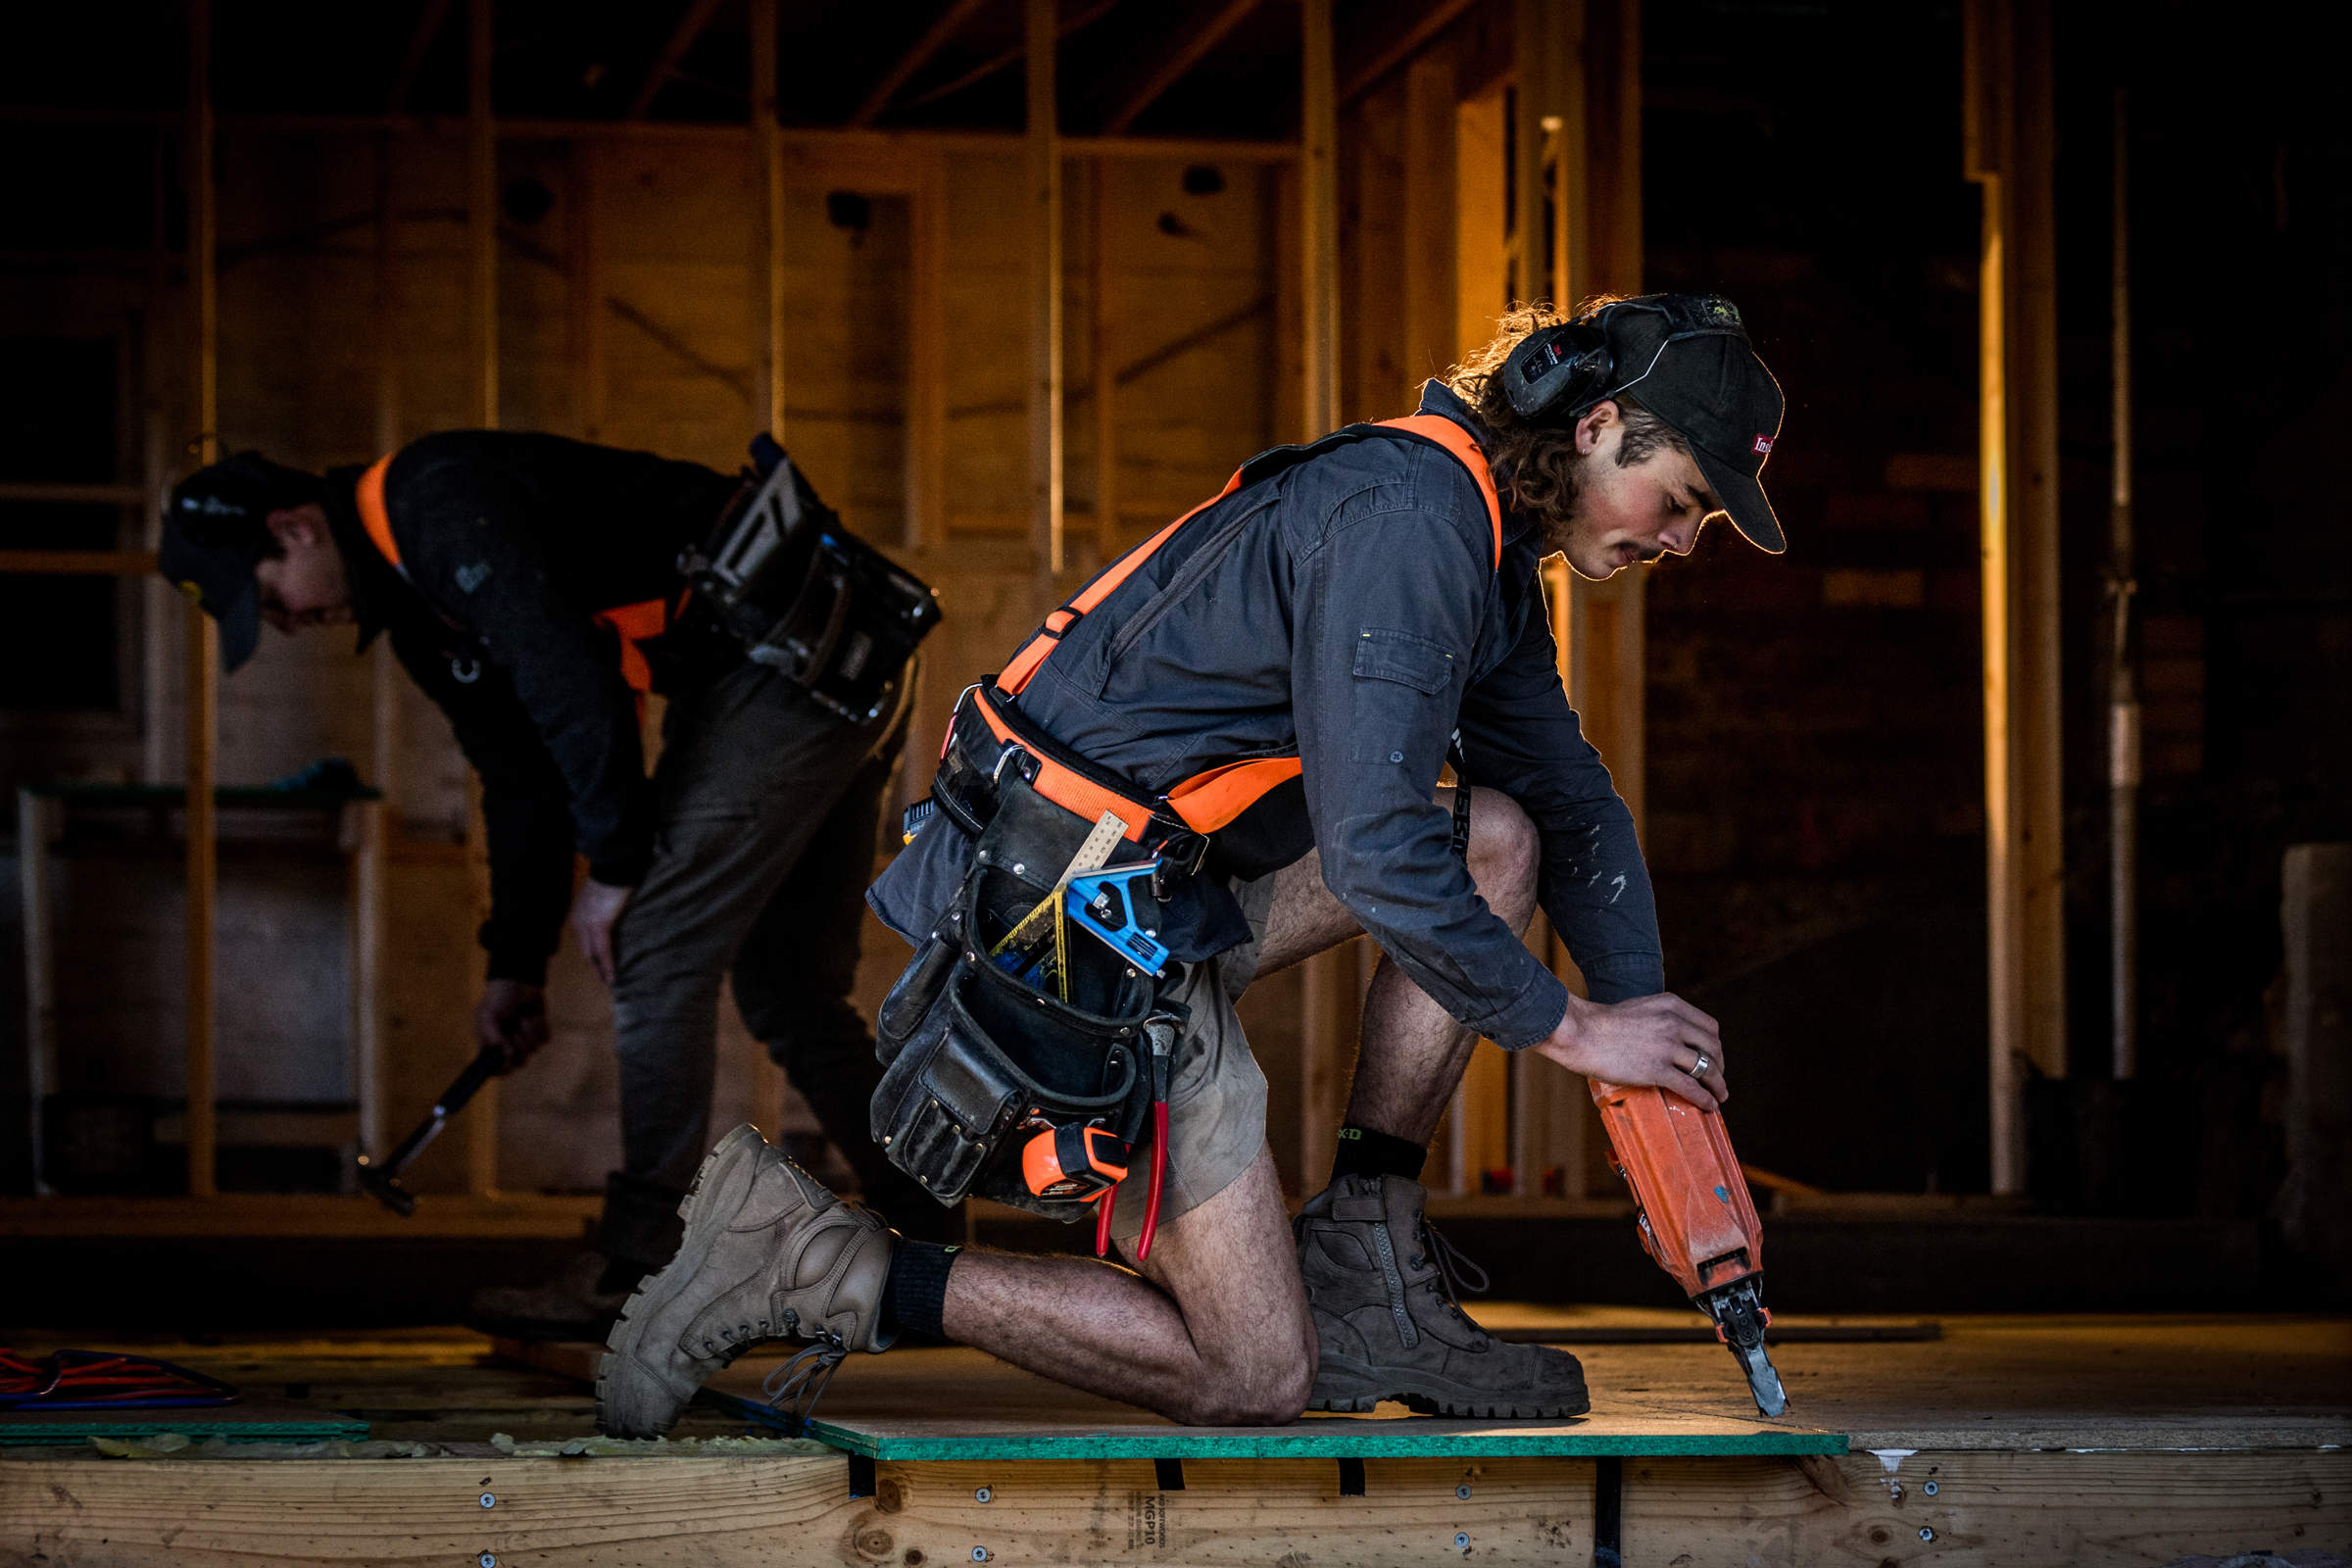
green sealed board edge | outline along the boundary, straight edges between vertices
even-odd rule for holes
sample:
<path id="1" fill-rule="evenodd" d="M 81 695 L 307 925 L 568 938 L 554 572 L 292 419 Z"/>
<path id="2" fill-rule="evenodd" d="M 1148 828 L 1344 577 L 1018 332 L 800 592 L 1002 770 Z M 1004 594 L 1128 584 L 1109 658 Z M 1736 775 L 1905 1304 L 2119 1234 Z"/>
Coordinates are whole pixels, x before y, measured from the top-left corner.
<path id="1" fill-rule="evenodd" d="M 193 1439 L 220 1438 L 233 1442 L 262 1442 L 367 1441 L 370 1428 L 366 1421 L 351 1419 L 324 1419 L 313 1421 L 240 1421 L 197 1419 L 132 1421 L 116 1419 L 19 1421 L 0 1420 L 0 1446 L 49 1446 L 77 1443 L 89 1438 L 135 1439 L 176 1434 Z"/>
<path id="2" fill-rule="evenodd" d="M 1327 1430 L 1358 1424 L 1319 1421 L 1249 1435 L 1198 1433 L 1175 1427 L 1141 1427 L 1118 1432 L 1073 1430 L 1031 1435 L 1011 1433 L 958 1438 L 896 1437 L 811 1419 L 804 1435 L 845 1452 L 884 1460 L 923 1461 L 1038 1459 L 1264 1458 L 1772 1456 L 1841 1455 L 1849 1451 L 1846 1434 L 1809 1431 L 1680 1434 L 1453 1432 L 1412 1431 L 1408 1422 L 1377 1423 L 1406 1431 Z M 761 1402 L 705 1391 L 712 1400 L 761 1424 L 790 1426 Z"/>

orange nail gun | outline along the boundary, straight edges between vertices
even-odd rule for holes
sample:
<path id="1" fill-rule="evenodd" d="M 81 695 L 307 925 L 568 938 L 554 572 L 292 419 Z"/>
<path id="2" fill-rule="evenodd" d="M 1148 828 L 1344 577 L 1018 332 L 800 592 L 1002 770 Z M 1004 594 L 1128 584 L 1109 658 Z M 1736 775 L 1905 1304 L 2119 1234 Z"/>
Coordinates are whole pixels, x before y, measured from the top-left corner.
<path id="1" fill-rule="evenodd" d="M 1709 1318 L 1742 1368 L 1760 1412 L 1775 1418 L 1787 1409 L 1785 1390 L 1763 1343 L 1770 1317 L 1760 1298 L 1761 1225 L 1720 1113 L 1711 1113 L 1654 1087 L 1619 1087 L 1594 1080 L 1590 1086 L 1610 1140 L 1612 1165 L 1632 1188 L 1642 1246 Z"/>

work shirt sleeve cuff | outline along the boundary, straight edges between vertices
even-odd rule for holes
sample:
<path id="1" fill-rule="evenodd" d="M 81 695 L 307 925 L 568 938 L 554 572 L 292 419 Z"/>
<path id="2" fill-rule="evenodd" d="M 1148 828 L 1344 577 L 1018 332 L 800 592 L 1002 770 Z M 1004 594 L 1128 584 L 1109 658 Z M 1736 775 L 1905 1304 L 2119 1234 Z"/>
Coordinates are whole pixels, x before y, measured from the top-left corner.
<path id="1" fill-rule="evenodd" d="M 492 981 L 505 980 L 544 987 L 549 955 L 513 948 L 493 948 L 488 951 L 486 978 Z"/>
<path id="2" fill-rule="evenodd" d="M 1665 988 L 1662 960 L 1652 955 L 1620 955 L 1579 963 L 1587 983 L 1588 995 L 1595 1003 L 1614 1004 L 1663 992 Z"/>
<path id="3" fill-rule="evenodd" d="M 1513 1004 L 1493 1019 L 1488 1034 L 1501 1049 L 1517 1051 L 1544 1040 L 1556 1029 L 1567 1011 L 1569 994 L 1564 984 L 1547 971 L 1539 971 L 1537 981 Z"/>
<path id="4" fill-rule="evenodd" d="M 609 849 L 590 860 L 589 873 L 594 880 L 607 886 L 634 888 L 645 879 L 652 858 L 651 846 L 629 850 Z"/>

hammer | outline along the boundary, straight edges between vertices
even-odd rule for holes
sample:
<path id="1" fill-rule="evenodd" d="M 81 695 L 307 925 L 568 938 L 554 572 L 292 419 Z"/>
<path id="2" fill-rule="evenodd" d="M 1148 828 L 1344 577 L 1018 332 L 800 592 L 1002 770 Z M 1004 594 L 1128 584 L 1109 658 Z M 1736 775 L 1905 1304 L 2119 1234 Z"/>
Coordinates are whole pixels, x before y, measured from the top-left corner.
<path id="1" fill-rule="evenodd" d="M 358 1155 L 358 1183 L 363 1189 L 404 1218 L 414 1215 L 416 1198 L 400 1183 L 400 1175 L 436 1138 L 450 1118 L 463 1108 L 486 1082 L 504 1071 L 507 1057 L 496 1048 L 484 1047 L 440 1094 L 424 1119 L 379 1163 L 365 1153 Z"/>

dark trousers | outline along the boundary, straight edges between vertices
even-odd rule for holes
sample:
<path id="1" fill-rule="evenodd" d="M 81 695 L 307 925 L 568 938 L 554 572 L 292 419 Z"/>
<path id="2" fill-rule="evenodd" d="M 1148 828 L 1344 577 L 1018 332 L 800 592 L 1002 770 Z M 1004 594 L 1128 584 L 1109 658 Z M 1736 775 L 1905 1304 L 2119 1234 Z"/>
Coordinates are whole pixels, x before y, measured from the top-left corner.
<path id="1" fill-rule="evenodd" d="M 663 750 L 654 777 L 661 820 L 653 863 L 622 914 L 615 936 L 614 1024 L 619 1064 L 623 1168 L 610 1179 L 602 1244 L 610 1256 L 648 1268 L 665 1262 L 679 1237 L 675 1207 L 709 1150 L 721 977 L 731 975 L 743 1021 L 783 1068 L 860 1179 L 865 1200 L 909 1234 L 960 1236 L 961 1224 L 891 1164 L 871 1141 L 867 1104 L 879 1075 L 870 1029 L 851 1002 L 880 815 L 906 732 L 907 702 L 870 723 L 854 724 L 829 712 L 774 669 L 748 662 L 702 691 L 672 701 L 665 717 Z"/>

